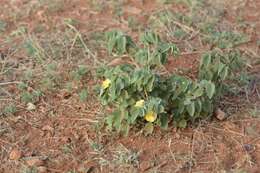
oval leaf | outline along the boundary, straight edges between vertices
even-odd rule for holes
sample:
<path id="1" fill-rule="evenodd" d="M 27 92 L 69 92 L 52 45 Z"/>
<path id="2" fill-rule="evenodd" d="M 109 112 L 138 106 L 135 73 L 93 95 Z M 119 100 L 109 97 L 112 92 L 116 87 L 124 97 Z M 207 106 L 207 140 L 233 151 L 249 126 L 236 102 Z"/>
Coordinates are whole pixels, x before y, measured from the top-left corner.
<path id="1" fill-rule="evenodd" d="M 188 112 L 190 116 L 194 116 L 195 110 L 195 106 L 194 102 L 190 102 L 192 103 L 186 106 L 188 107 L 186 107 Z"/>
<path id="2" fill-rule="evenodd" d="M 186 128 L 187 124 L 187 121 L 184 119 L 182 120 L 178 123 L 178 127 L 182 128 Z"/>
<path id="3" fill-rule="evenodd" d="M 207 96 L 211 99 L 213 96 L 215 92 L 215 84 L 211 82 L 207 82 L 209 83 L 206 85 L 206 90 Z"/>

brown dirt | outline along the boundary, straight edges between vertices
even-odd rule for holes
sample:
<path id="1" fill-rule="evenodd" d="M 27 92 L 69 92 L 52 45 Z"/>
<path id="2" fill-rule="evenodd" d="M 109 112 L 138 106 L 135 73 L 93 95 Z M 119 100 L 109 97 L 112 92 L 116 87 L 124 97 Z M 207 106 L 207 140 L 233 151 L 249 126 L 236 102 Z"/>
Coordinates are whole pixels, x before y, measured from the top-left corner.
<path id="1" fill-rule="evenodd" d="M 62 91 L 47 95 L 37 103 L 37 110 L 30 112 L 23 109 L 14 116 L 0 118 L 0 172 L 20 172 L 28 163 L 28 158 L 37 158 L 41 162 L 40 166 L 47 168 L 47 172 L 66 172 L 70 171 L 85 172 L 190 172 L 236 172 L 244 170 L 251 173 L 257 173 L 260 169 L 260 120 L 250 116 L 248 111 L 239 112 L 222 122 L 215 120 L 200 123 L 196 126 L 181 130 L 171 128 L 166 131 L 157 130 L 152 136 L 146 137 L 139 133 L 133 132 L 127 137 L 112 135 L 94 125 L 98 116 L 102 110 L 99 104 L 91 100 L 85 103 L 79 103 L 75 95 L 66 98 Z M 73 18 L 81 22 L 78 29 L 86 35 L 94 31 L 105 31 L 114 28 L 119 28 L 136 36 L 139 31 L 131 31 L 126 22 L 129 15 L 136 16 L 138 21 L 146 26 L 149 14 L 163 7 L 154 1 L 126 1 L 123 7 L 127 11 L 120 20 L 115 20 L 112 9 L 106 6 L 101 12 L 93 10 L 89 2 L 85 0 L 77 0 L 73 1 L 65 1 L 62 9 L 49 12 L 47 6 L 42 6 L 38 9 L 33 10 L 30 14 L 14 20 L 13 16 L 0 15 L 1 19 L 9 22 L 6 34 L 11 33 L 17 26 L 25 24 L 31 32 L 35 31 L 39 25 L 43 25 L 47 32 L 58 26 L 64 18 Z M 183 73 L 196 71 L 200 54 L 187 54 L 177 58 L 171 58 L 166 66 L 167 70 L 171 72 L 178 71 Z M 256 23 L 256 33 L 253 37 L 259 40 L 260 18 L 260 1 L 248 1 L 247 5 L 242 9 L 244 13 L 243 17 L 246 21 Z M 129 152 L 139 152 L 138 164 L 127 163 L 123 162 L 117 163 L 115 155 L 125 150 L 119 147 L 124 146 Z M 17 11 L 26 9 L 27 0 L 20 0 L 14 1 L 2 0 L 0 10 Z M 169 5 L 169 8 L 185 11 L 186 7 L 182 5 Z M 14 85 L 9 85 L 7 90 L 12 93 L 19 93 Z M 15 150 L 22 153 L 20 157 L 11 158 L 10 154 Z M 5 48 L 0 47 L 0 53 L 9 51 Z M 227 14 L 232 14 L 237 12 L 232 10 Z M 93 85 L 93 81 L 89 81 L 89 85 Z M 246 48 L 254 49 L 250 45 Z M 93 146 L 94 143 L 102 147 Z M 254 104 L 259 106 L 260 102 Z M 19 103 L 21 107 L 26 106 Z"/>

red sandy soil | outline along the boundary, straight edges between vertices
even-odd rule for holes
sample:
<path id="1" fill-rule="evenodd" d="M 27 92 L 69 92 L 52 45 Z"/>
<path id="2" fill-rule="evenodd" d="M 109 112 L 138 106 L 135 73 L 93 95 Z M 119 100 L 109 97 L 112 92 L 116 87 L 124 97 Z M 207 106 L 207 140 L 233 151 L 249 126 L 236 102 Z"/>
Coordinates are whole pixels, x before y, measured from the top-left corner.
<path id="1" fill-rule="evenodd" d="M 146 137 L 139 133 L 133 132 L 127 137 L 122 137 L 115 134 L 111 135 L 103 129 L 96 130 L 94 123 L 102 110 L 99 104 L 91 99 L 85 103 L 79 103 L 75 96 L 65 97 L 63 91 L 48 95 L 37 104 L 37 110 L 32 112 L 22 110 L 14 116 L 0 119 L 0 132 L 0 172 L 6 173 L 11 172 L 21 172 L 25 166 L 30 167 L 27 160 L 36 159 L 42 161 L 36 167 L 41 167 L 42 172 L 66 172 L 74 170 L 80 172 L 99 172 L 194 172 L 229 172 L 243 170 L 254 173 L 260 172 L 260 119 L 250 116 L 247 110 L 240 111 L 223 121 L 213 120 L 202 122 L 195 126 L 180 131 L 174 128 L 164 131 L 157 129 L 153 135 Z M 0 17 L 8 22 L 8 33 L 21 24 L 26 24 L 31 32 L 41 23 L 49 32 L 65 18 L 73 18 L 82 22 L 79 27 L 80 32 L 85 33 L 110 30 L 112 28 L 119 28 L 127 32 L 131 32 L 124 21 L 115 20 L 111 10 L 107 8 L 100 12 L 91 9 L 89 1 L 84 0 L 77 0 L 73 1 L 64 1 L 64 7 L 58 11 L 48 12 L 47 6 L 41 7 L 28 16 L 22 17 L 15 21 L 9 21 L 10 17 L 1 12 Z M 123 7 L 128 12 L 121 18 L 127 20 L 128 15 L 133 15 L 137 17 L 138 21 L 147 24 L 147 15 L 160 8 L 155 2 L 145 0 L 143 4 L 139 1 L 127 1 Z M 165 67 L 170 71 L 192 69 L 196 70 L 199 54 L 187 54 L 177 58 L 173 58 Z M 260 0 L 249 1 L 242 10 L 246 21 L 256 23 L 257 32 L 254 36 L 259 39 L 260 20 Z M 139 152 L 138 163 L 117 163 L 115 156 L 118 151 L 124 152 L 123 146 L 128 151 Z M 26 4 L 28 0 L 16 0 L 13 4 L 8 0 L 1 0 L 0 4 L 2 10 L 21 11 Z M 181 5 L 169 6 L 180 11 L 185 11 L 185 6 Z M 226 11 L 232 21 L 236 10 Z M 91 146 L 92 142 L 101 145 L 100 149 Z M 9 154 L 13 152 L 20 157 L 12 158 Z M 16 88 L 10 86 L 9 90 L 16 92 Z M 137 36 L 137 32 L 132 32 L 133 36 Z M 7 51 L 1 47 L 0 51 Z"/>

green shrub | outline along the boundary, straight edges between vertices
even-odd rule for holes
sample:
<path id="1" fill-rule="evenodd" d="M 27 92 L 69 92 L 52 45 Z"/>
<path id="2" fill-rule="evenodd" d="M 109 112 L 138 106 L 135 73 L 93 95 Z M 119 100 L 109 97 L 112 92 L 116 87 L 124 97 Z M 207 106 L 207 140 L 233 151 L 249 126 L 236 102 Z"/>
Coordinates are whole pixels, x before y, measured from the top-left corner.
<path id="1" fill-rule="evenodd" d="M 200 66 L 198 79 L 194 81 L 186 77 L 175 74 L 167 75 L 163 75 L 158 72 L 158 68 L 167 62 L 168 54 L 179 55 L 179 50 L 175 44 L 163 42 L 160 38 L 158 34 L 151 32 L 145 32 L 140 38 L 140 45 L 135 44 L 131 38 L 121 32 L 115 31 L 106 33 L 109 53 L 113 55 L 126 55 L 132 59 L 133 63 L 123 64 L 113 67 L 106 67 L 99 71 L 104 80 L 100 88 L 100 99 L 102 104 L 113 107 L 114 112 L 105 119 L 109 129 L 115 129 L 119 132 L 124 132 L 126 135 L 133 124 L 140 123 L 145 123 L 145 129 L 148 133 L 152 133 L 154 126 L 157 125 L 163 128 L 167 128 L 170 123 L 178 127 L 186 128 L 188 122 L 193 122 L 198 119 L 210 116 L 213 112 L 215 107 L 215 103 L 222 93 L 221 89 L 224 82 L 240 64 L 238 56 L 232 52 L 226 55 L 216 52 L 211 52 L 202 57 Z"/>

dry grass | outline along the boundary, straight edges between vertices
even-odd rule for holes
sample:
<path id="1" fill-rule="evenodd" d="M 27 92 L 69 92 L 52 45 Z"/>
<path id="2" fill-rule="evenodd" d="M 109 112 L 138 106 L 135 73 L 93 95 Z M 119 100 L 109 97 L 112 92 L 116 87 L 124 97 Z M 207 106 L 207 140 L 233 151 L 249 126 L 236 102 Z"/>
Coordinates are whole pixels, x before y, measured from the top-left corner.
<path id="1" fill-rule="evenodd" d="M 256 1 L 241 0 L 232 2 L 225 0 L 215 3 L 208 1 L 203 5 L 193 3 L 189 6 L 185 0 L 173 1 L 168 4 L 164 4 L 160 1 L 143 2 L 121 1 L 105 1 L 101 3 L 88 3 L 91 1 L 76 0 L 71 2 L 58 0 L 52 1 L 17 0 L 13 1 L 2 0 L 0 10 L 6 12 L 0 15 L 0 163 L 0 172 L 22 172 L 26 173 L 39 171 L 39 167 L 44 167 L 50 172 L 175 172 L 241 172 L 256 173 L 260 166 L 260 135 L 259 81 L 250 82 L 259 74 L 257 63 L 259 59 L 259 10 L 260 4 Z M 254 71 L 253 75 L 247 73 L 244 82 L 249 82 L 254 87 L 249 87 L 247 83 L 242 87 L 235 88 L 238 93 L 223 99 L 221 104 L 230 115 L 227 120 L 221 122 L 217 120 L 205 120 L 184 130 L 176 129 L 172 127 L 165 131 L 157 129 L 153 135 L 145 137 L 138 129 L 133 129 L 129 136 L 125 138 L 113 133 L 106 131 L 104 124 L 104 108 L 98 103 L 96 87 L 99 81 L 96 71 L 99 67 L 111 60 L 106 52 L 102 33 L 113 28 L 118 28 L 130 34 L 135 38 L 145 27 L 158 31 L 164 38 L 177 44 L 181 50 L 181 55 L 176 63 L 187 66 L 179 66 L 177 72 L 184 73 L 190 66 L 182 58 L 189 60 L 215 48 L 225 51 L 232 49 L 239 49 L 248 62 L 248 71 Z M 29 166 L 26 160 L 36 157 L 45 161 L 42 166 Z M 21 151 L 22 155 L 18 158 L 11 160 L 8 155 L 14 149 Z M 36 108 L 28 111 L 28 103 L 32 103 Z M 169 15 L 166 11 L 171 11 L 173 15 Z M 198 0 L 191 2 L 202 2 Z"/>

